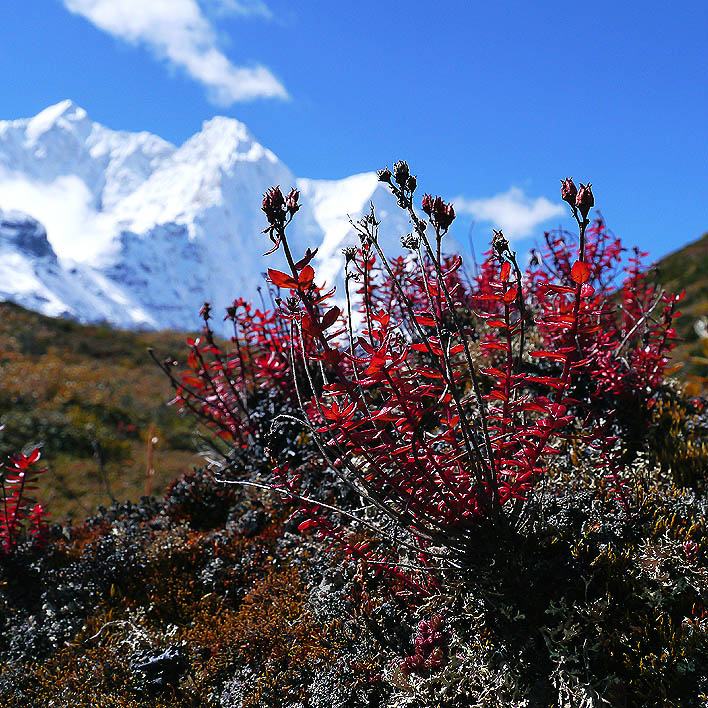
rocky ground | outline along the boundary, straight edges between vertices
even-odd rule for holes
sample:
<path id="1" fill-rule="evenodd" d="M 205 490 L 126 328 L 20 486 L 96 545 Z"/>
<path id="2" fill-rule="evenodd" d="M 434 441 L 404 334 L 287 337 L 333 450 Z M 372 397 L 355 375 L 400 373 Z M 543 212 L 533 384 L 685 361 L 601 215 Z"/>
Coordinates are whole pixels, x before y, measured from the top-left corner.
<path id="1" fill-rule="evenodd" d="M 557 472 L 536 494 L 525 530 L 502 539 L 480 536 L 479 549 L 464 571 L 437 574 L 432 594 L 412 593 L 397 582 L 351 562 L 299 530 L 288 505 L 277 498 L 220 482 L 207 470 L 196 470 L 173 483 L 164 497 L 103 509 L 80 525 L 54 527 L 48 548 L 23 547 L 0 563 L 1 705 L 11 707 L 183 707 L 307 706 L 313 708 L 387 706 L 708 706 L 708 540 L 706 500 L 700 484 L 693 489 L 676 487 L 670 476 L 656 471 L 651 477 L 637 465 L 631 515 L 592 476 L 570 466 Z"/>

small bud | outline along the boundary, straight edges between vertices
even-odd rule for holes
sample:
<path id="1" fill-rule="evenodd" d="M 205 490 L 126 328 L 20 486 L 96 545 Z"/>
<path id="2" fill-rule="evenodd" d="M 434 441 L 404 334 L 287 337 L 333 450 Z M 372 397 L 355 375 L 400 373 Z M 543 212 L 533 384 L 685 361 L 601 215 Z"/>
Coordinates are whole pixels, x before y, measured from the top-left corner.
<path id="1" fill-rule="evenodd" d="M 432 196 L 428 194 L 425 194 L 422 199 L 421 209 L 429 216 L 433 215 L 432 214 L 433 205 L 434 201 Z"/>
<path id="2" fill-rule="evenodd" d="M 264 195 L 262 205 L 262 209 L 271 227 L 275 227 L 282 226 L 285 221 L 285 215 L 286 211 L 285 200 L 279 186 L 276 186 L 269 189 Z"/>
<path id="3" fill-rule="evenodd" d="M 452 204 L 446 204 L 440 196 L 433 198 L 427 194 L 423 197 L 422 204 L 423 211 L 431 217 L 431 221 L 440 231 L 447 231 L 455 218 L 455 212 Z"/>
<path id="4" fill-rule="evenodd" d="M 392 174 L 388 167 L 378 170 L 377 173 L 379 181 L 387 183 L 391 183 Z"/>
<path id="5" fill-rule="evenodd" d="M 209 302 L 205 302 L 200 309 L 199 315 L 205 322 L 209 320 L 211 316 L 211 306 Z"/>
<path id="6" fill-rule="evenodd" d="M 586 218 L 590 210 L 595 205 L 594 196 L 591 189 L 591 184 L 584 185 L 581 183 L 577 194 L 575 203 L 583 218 Z"/>
<path id="7" fill-rule="evenodd" d="M 292 187 L 286 199 L 285 204 L 287 210 L 291 217 L 299 210 L 300 206 L 298 203 L 300 192 Z"/>
<path id="8" fill-rule="evenodd" d="M 236 312 L 236 307 L 232 305 L 233 306 L 230 306 L 226 307 L 226 313 L 227 313 L 224 319 L 235 320 Z"/>
<path id="9" fill-rule="evenodd" d="M 698 551 L 698 545 L 694 541 L 690 540 L 686 540 L 683 544 L 683 550 L 686 558 L 689 562 L 693 562 L 696 559 Z"/>
<path id="10" fill-rule="evenodd" d="M 572 206 L 575 206 L 575 202 L 577 193 L 577 189 L 572 179 L 567 177 L 565 180 L 561 180 L 561 197 L 563 201 L 565 201 Z"/>
<path id="11" fill-rule="evenodd" d="M 403 247 L 412 250 L 417 250 L 420 244 L 420 237 L 416 234 L 412 233 L 408 233 L 401 237 L 401 243 Z"/>
<path id="12" fill-rule="evenodd" d="M 354 247 L 347 247 L 342 249 L 342 252 L 345 257 L 346 264 L 354 260 L 356 256 L 357 249 Z"/>
<path id="13" fill-rule="evenodd" d="M 409 167 L 406 161 L 397 161 L 393 167 L 393 175 L 397 184 L 401 187 L 405 187 L 407 182 L 410 175 Z"/>
<path id="14" fill-rule="evenodd" d="M 407 184 L 407 188 L 411 193 L 415 192 L 417 185 L 417 180 L 415 176 L 412 175 L 408 177 Z"/>
<path id="15" fill-rule="evenodd" d="M 492 247 L 496 253 L 500 256 L 509 251 L 509 242 L 504 236 L 502 231 L 494 230 L 494 235 L 492 241 Z"/>
<path id="16" fill-rule="evenodd" d="M 438 216 L 438 220 L 443 230 L 447 231 L 454 220 L 456 216 L 453 205 L 451 204 L 446 204 L 442 215 Z"/>

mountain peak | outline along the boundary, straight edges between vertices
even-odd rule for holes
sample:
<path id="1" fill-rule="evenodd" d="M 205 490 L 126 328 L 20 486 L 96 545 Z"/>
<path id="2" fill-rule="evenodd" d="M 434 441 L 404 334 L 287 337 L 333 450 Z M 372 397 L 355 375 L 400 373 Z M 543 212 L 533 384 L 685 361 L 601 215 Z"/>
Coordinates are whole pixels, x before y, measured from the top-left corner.
<path id="1" fill-rule="evenodd" d="M 278 159 L 274 153 L 261 145 L 254 137 L 245 124 L 235 119 L 222 116 L 217 116 L 209 120 L 203 122 L 201 131 L 190 139 L 187 144 L 194 142 L 202 148 L 208 149 L 212 156 L 225 163 L 231 163 L 240 161 L 255 162 L 265 159 L 272 163 L 277 163 Z"/>
<path id="2" fill-rule="evenodd" d="M 213 118 L 203 121 L 202 126 L 202 133 L 210 133 L 216 131 L 224 131 L 230 135 L 238 138 L 239 140 L 251 142 L 256 141 L 246 125 L 240 121 L 236 119 L 224 116 L 214 116 Z"/>
<path id="3" fill-rule="evenodd" d="M 57 125 L 61 125 L 65 128 L 78 124 L 86 122 L 88 118 L 86 111 L 71 100 L 67 99 L 46 108 L 28 121 L 26 131 L 27 137 L 32 141 L 34 141 Z"/>

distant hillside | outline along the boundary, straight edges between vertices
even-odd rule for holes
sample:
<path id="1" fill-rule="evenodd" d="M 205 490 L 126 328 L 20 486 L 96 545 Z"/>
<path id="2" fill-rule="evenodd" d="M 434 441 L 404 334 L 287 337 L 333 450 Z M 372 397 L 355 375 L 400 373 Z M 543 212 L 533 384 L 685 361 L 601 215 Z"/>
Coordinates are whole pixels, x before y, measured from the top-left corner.
<path id="1" fill-rule="evenodd" d="M 683 315 L 677 322 L 677 331 L 686 340 L 677 350 L 675 358 L 683 361 L 691 357 L 700 357 L 705 356 L 702 345 L 694 329 L 695 321 L 708 314 L 708 232 L 699 239 L 657 262 L 658 278 L 668 292 L 679 292 L 685 289 L 686 295 L 680 307 Z M 708 375 L 708 366 L 700 363 L 688 363 L 684 369 L 684 373 L 691 374 Z"/>
<path id="2" fill-rule="evenodd" d="M 0 455 L 2 459 L 30 444 L 43 444 L 43 457 L 50 470 L 43 478 L 40 499 L 47 504 L 56 521 L 67 515 L 81 518 L 93 512 L 98 504 L 110 504 L 109 490 L 117 499 L 137 501 L 145 491 L 147 437 L 157 438 L 153 456 L 155 475 L 152 481 L 153 492 L 161 494 L 167 481 L 198 463 L 192 436 L 193 422 L 182 419 L 166 404 L 173 396 L 168 380 L 148 356 L 147 347 L 184 361 L 185 335 L 172 332 L 135 333 L 100 326 L 84 326 L 69 320 L 49 318 L 5 301 L 0 304 L 0 424 L 6 427 L 0 434 Z"/>

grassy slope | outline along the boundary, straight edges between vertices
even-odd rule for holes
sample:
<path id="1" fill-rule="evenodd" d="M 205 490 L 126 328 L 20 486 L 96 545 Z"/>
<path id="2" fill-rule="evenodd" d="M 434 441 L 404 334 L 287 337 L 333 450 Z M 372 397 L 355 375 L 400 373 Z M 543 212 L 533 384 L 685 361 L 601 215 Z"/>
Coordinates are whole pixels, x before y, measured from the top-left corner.
<path id="1" fill-rule="evenodd" d="M 45 317 L 10 303 L 0 303 L 0 423 L 6 426 L 0 434 L 0 459 L 30 444 L 43 443 L 44 460 L 49 468 L 42 481 L 41 501 L 47 503 L 55 520 L 70 516 L 82 518 L 110 500 L 95 452 L 97 445 L 104 460 L 108 486 L 115 498 L 137 500 L 145 490 L 147 438 L 150 432 L 158 439 L 154 452 L 153 491 L 160 493 L 169 480 L 197 464 L 191 422 L 178 416 L 166 403 L 172 396 L 169 382 L 149 357 L 146 349 L 152 346 L 159 355 L 173 354 L 183 360 L 185 335 L 172 332 L 139 333 L 115 330 L 106 326 L 84 326 L 68 320 Z"/>
<path id="2" fill-rule="evenodd" d="M 708 314 L 708 232 L 699 239 L 658 261 L 658 275 L 660 281 L 668 292 L 679 292 L 685 288 L 686 296 L 680 307 L 683 315 L 677 322 L 677 330 L 686 341 L 678 348 L 675 359 L 683 362 L 691 357 L 705 356 L 702 344 L 695 333 L 693 326 L 696 320 Z M 697 374 L 705 376 L 708 372 L 708 367 L 700 363 L 686 364 L 685 373 Z"/>

